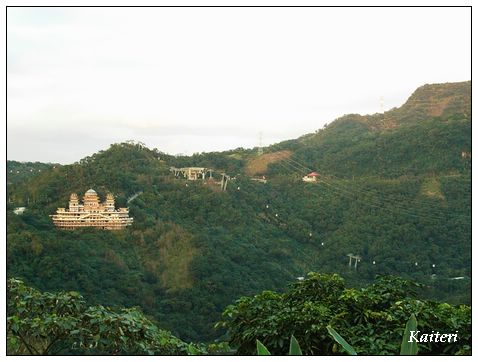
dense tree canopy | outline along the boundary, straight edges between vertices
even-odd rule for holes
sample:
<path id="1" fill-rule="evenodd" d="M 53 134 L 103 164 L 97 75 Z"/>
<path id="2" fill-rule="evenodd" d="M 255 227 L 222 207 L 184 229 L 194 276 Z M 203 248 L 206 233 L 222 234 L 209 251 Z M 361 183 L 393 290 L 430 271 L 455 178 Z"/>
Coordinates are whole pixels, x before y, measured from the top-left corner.
<path id="1" fill-rule="evenodd" d="M 419 285 L 396 277 L 381 277 L 373 284 L 361 289 L 346 288 L 343 279 L 336 275 L 310 273 L 307 279 L 295 283 L 284 294 L 269 291 L 250 297 L 243 297 L 224 311 L 223 320 L 217 326 L 227 328 L 231 346 L 240 354 L 255 354 L 256 340 L 260 340 L 274 354 L 288 354 L 290 335 L 295 336 L 304 354 L 319 355 L 344 354 L 345 352 L 328 333 L 327 326 L 331 326 L 352 345 L 358 354 L 373 355 L 395 355 L 399 353 L 404 326 L 413 313 L 418 321 L 417 329 L 425 333 L 458 333 L 459 338 L 458 342 L 423 342 L 418 344 L 419 354 L 471 354 L 471 308 L 463 305 L 459 306 L 415 299 L 414 288 Z"/>
<path id="2" fill-rule="evenodd" d="M 159 329 L 138 310 L 134 308 L 114 310 L 100 306 L 87 306 L 81 295 L 77 292 L 43 293 L 33 288 L 26 286 L 21 280 L 9 279 L 7 285 L 7 354 L 45 355 L 64 354 L 106 354 L 110 355 L 169 354 L 175 355 L 186 354 L 192 348 L 167 332 Z"/>

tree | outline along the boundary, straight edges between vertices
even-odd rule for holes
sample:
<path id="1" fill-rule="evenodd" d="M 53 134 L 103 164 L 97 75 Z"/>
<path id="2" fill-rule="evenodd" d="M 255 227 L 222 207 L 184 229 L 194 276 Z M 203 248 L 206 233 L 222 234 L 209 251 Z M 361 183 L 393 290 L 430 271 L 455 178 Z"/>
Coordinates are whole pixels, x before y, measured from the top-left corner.
<path id="1" fill-rule="evenodd" d="M 414 299 L 413 289 L 420 285 L 395 277 L 380 277 L 375 284 L 359 290 L 345 288 L 342 279 L 337 274 L 332 275 L 309 273 L 308 279 L 293 284 L 289 291 L 282 294 L 270 292 L 264 292 L 253 297 L 244 297 L 225 309 L 222 322 L 217 323 L 217 327 L 226 327 L 230 345 L 237 348 L 238 354 L 254 354 L 256 350 L 256 340 L 260 341 L 266 345 L 271 353 L 277 355 L 287 353 L 288 340 L 292 334 L 299 340 L 303 354 L 320 355 L 342 354 L 346 352 L 328 336 L 330 327 L 344 337 L 354 348 L 358 354 L 379 355 L 399 354 L 402 338 L 403 328 L 412 314 L 417 317 L 419 330 L 431 332 L 453 333 L 457 330 L 460 337 L 458 343 L 444 343 L 428 342 L 420 343 L 419 354 L 469 354 L 471 350 L 471 308 L 463 305 L 453 306 L 448 304 Z"/>
<path id="2" fill-rule="evenodd" d="M 7 285 L 7 354 L 36 355 L 69 354 L 109 354 L 113 355 L 128 354 L 170 355 L 187 354 L 193 347 L 183 342 L 166 331 L 160 329 L 135 308 L 123 308 L 117 311 L 101 306 L 87 306 L 82 296 L 76 292 L 43 293 L 33 288 L 26 286 L 20 279 L 9 279 Z"/>

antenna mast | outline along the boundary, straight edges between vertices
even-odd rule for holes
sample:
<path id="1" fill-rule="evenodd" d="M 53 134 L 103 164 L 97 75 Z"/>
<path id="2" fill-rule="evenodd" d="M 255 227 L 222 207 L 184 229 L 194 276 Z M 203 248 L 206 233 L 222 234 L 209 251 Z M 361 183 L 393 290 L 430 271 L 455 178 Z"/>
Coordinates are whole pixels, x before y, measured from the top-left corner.
<path id="1" fill-rule="evenodd" d="M 262 139 L 262 132 L 259 132 L 259 141 L 258 154 L 259 156 L 263 154 Z"/>

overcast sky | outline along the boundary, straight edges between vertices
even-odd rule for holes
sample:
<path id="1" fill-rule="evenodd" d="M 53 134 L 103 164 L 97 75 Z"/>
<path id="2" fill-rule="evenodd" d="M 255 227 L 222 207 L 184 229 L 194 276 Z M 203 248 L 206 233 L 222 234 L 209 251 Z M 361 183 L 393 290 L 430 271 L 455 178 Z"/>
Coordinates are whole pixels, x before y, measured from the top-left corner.
<path id="1" fill-rule="evenodd" d="M 417 87 L 427 83 L 463 81 L 471 79 L 471 25 L 470 8 L 8 8 L 7 46 L 7 122 L 7 156 L 9 160 L 71 163 L 117 142 L 133 139 L 172 154 L 220 150 L 258 146 L 260 131 L 265 145 L 315 131 L 343 114 L 352 113 L 368 114 L 380 112 L 380 96 L 386 109 L 400 106 Z"/>

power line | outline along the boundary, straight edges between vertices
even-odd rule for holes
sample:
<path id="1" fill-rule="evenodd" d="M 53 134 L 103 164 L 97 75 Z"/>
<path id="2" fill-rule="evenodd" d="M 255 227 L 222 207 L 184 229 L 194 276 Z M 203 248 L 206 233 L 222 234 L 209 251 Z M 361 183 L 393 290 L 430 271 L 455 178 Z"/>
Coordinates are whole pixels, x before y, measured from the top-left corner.
<path id="1" fill-rule="evenodd" d="M 334 178 L 322 174 L 320 177 L 320 181 L 337 191 L 337 192 L 344 193 L 355 196 L 353 191 L 365 194 L 367 196 L 376 198 L 375 202 L 368 202 L 373 206 L 383 208 L 385 207 L 381 204 L 377 204 L 377 202 L 402 202 L 405 200 L 398 200 L 397 198 L 389 197 L 372 190 L 366 190 L 355 187 L 355 190 L 352 186 L 352 190 L 339 186 L 335 183 L 331 184 L 325 181 L 327 178 L 330 182 L 334 182 Z M 424 215 L 411 212 L 409 208 L 405 208 L 395 205 L 394 209 L 386 208 L 385 209 L 396 211 L 401 211 L 411 216 L 420 217 L 430 220 L 441 221 L 446 217 L 428 210 L 426 216 Z M 289 165 L 297 172 L 301 173 L 313 171 L 314 170 L 295 160 L 291 155 L 288 159 L 279 160 L 277 163 L 283 162 Z M 436 207 L 436 203 L 428 203 L 422 199 L 421 205 Z M 335 180 L 345 181 L 344 180 L 335 178 Z"/>
<path id="2" fill-rule="evenodd" d="M 290 222 L 289 217 L 287 212 L 278 207 L 273 203 L 267 203 L 264 208 L 265 214 L 269 217 L 266 219 L 270 222 L 277 223 L 279 227 L 285 227 L 286 229 L 290 229 Z M 370 259 L 370 265 L 377 265 L 377 260 L 380 260 L 380 254 L 372 256 L 366 260 L 361 260 L 365 262 Z M 306 259 L 314 258 L 314 256 L 298 248 L 297 252 Z M 272 199 L 280 199 L 278 194 L 272 186 L 269 190 L 272 195 Z M 303 231 L 304 239 L 311 238 L 313 234 L 312 233 L 313 227 L 311 226 L 309 233 Z M 319 243 L 321 247 L 327 248 L 326 242 L 323 241 Z M 411 261 L 407 264 L 418 266 L 419 265 L 418 261 L 413 264 L 413 261 Z M 285 165 L 281 164 L 281 167 L 285 168 L 286 171 L 291 171 L 285 167 Z M 437 264 L 435 263 L 433 264 L 429 264 L 433 266 Z M 411 258 L 410 260 L 415 260 L 417 259 Z M 390 262 L 387 262 L 387 265 L 390 265 Z M 299 220 L 305 221 L 303 220 L 299 218 Z M 306 220 L 305 222 L 309 224 Z"/>
<path id="3" fill-rule="evenodd" d="M 438 221 L 442 222 L 445 218 L 438 215 L 429 216 L 431 215 L 424 215 L 410 212 L 410 210 L 396 205 L 392 208 L 389 206 L 383 206 L 382 204 L 378 204 L 377 201 L 373 202 L 368 201 L 368 202 L 358 199 L 354 193 L 344 188 L 338 187 L 324 180 L 322 177 L 320 182 L 326 185 L 341 196 L 345 194 L 352 196 L 355 202 L 361 203 L 365 205 L 390 211 L 399 212 L 406 215 L 421 218 L 425 220 L 432 221 Z M 304 171 L 298 166 L 296 166 L 289 162 L 289 166 L 295 170 L 300 172 Z M 279 163 L 287 163 L 287 160 L 283 159 L 277 162 Z M 306 167 L 305 169 L 312 170 Z M 387 200 L 391 202 L 391 199 Z M 396 198 L 394 201 L 397 202 Z"/>
<path id="4" fill-rule="evenodd" d="M 403 201 L 396 198 L 385 195 L 377 191 L 360 189 L 359 187 L 355 186 L 355 190 L 352 185 L 352 190 L 359 192 L 360 192 L 366 195 L 375 197 L 381 201 L 394 202 Z M 423 200 L 418 204 L 432 207 L 436 207 L 436 203 Z M 293 159 L 293 157 L 290 157 L 289 160 L 299 165 L 309 172 L 313 170 L 308 167 L 301 164 Z M 347 180 L 340 179 L 330 176 L 323 175 L 322 178 L 329 179 L 331 182 L 336 181 L 345 181 Z M 435 214 L 436 217 L 441 217 L 443 216 Z M 345 189 L 346 192 L 349 192 L 349 190 Z M 407 210 L 409 209 L 401 208 Z"/>

